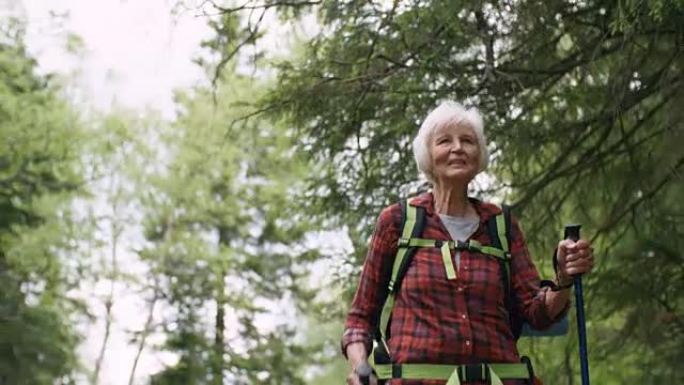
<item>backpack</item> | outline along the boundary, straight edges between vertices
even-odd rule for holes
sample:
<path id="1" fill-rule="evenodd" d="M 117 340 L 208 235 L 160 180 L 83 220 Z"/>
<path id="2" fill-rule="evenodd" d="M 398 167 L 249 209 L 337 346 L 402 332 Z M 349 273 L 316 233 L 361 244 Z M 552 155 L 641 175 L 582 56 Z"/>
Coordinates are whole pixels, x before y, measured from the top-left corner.
<path id="1" fill-rule="evenodd" d="M 445 262 L 449 261 L 447 267 L 447 276 L 455 275 L 451 261 L 450 249 L 476 251 L 497 259 L 501 270 L 504 292 L 504 303 L 509 315 L 509 323 L 514 337 L 517 341 L 521 335 L 530 336 L 548 336 L 566 334 L 568 325 L 566 317 L 548 331 L 540 331 L 532 329 L 514 309 L 515 299 L 512 290 L 510 266 L 511 260 L 510 246 L 512 242 L 511 237 L 511 208 L 507 205 L 502 205 L 502 212 L 488 219 L 486 226 L 490 241 L 490 245 L 483 245 L 473 239 L 467 242 L 457 241 L 445 241 L 426 239 L 421 238 L 425 225 L 425 208 L 412 206 L 408 203 L 410 199 L 400 201 L 402 232 L 398 244 L 398 248 L 387 289 L 387 298 L 381 312 L 375 333 L 375 338 L 377 345 L 373 352 L 373 360 L 377 363 L 390 363 L 389 351 L 386 342 L 389 338 L 389 325 L 395 297 L 399 291 L 404 277 L 418 248 L 423 247 L 433 247 L 440 248 Z M 552 281 L 542 281 L 542 286 L 553 285 Z"/>

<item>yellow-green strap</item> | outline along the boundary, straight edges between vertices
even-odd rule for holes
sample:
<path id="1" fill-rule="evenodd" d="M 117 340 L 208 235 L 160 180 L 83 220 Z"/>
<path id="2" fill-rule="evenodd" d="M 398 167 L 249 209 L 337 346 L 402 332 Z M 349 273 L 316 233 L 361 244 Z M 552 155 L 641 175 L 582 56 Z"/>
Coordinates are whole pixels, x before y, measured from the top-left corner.
<path id="1" fill-rule="evenodd" d="M 498 258 L 505 258 L 505 254 L 504 250 L 489 246 L 484 246 L 478 242 L 474 240 L 469 240 L 469 249 L 478 251 L 485 254 L 491 255 Z"/>
<path id="2" fill-rule="evenodd" d="M 485 378 L 485 370 L 489 370 L 489 379 L 490 377 L 489 385 L 503 385 L 502 381 L 490 366 L 481 365 L 482 374 L 482 378 Z M 446 384 L 447 385 L 461 385 L 459 375 L 459 371 L 461 372 L 461 376 L 465 378 L 465 367 L 459 367 L 453 371 Z"/>
<path id="3" fill-rule="evenodd" d="M 505 258 L 505 254 L 502 249 L 501 251 L 500 249 L 488 246 L 483 246 L 479 248 L 479 251 L 484 254 L 487 254 L 493 256 L 497 258 L 503 259 Z"/>
<path id="4" fill-rule="evenodd" d="M 386 339 L 387 328 L 394 303 L 394 294 L 390 292 L 388 295 L 382 310 L 380 320 L 380 325 L 379 329 L 381 333 L 383 342 Z"/>
<path id="5" fill-rule="evenodd" d="M 412 234 L 416 222 L 417 212 L 416 208 L 409 203 L 409 199 L 406 202 L 406 221 L 403 228 L 402 234 L 402 238 L 410 238 Z"/>
<path id="6" fill-rule="evenodd" d="M 497 231 L 501 246 L 504 252 L 508 252 L 509 248 L 508 239 L 506 235 L 506 230 L 505 219 L 503 213 L 496 216 Z"/>
<path id="7" fill-rule="evenodd" d="M 384 341 L 387 332 L 387 328 L 394 303 L 394 295 L 393 291 L 399 272 L 407 253 L 408 249 L 405 247 L 399 247 L 393 265 L 392 272 L 388 286 L 388 295 L 382 310 L 380 320 L 380 329 L 382 336 L 382 340 Z M 417 209 L 409 203 L 410 198 L 405 201 L 406 207 L 406 217 L 402 233 L 402 239 L 410 238 L 416 223 L 417 213 Z"/>
<path id="8" fill-rule="evenodd" d="M 406 218 L 402 232 L 402 239 L 410 239 L 411 236 L 416 223 L 417 209 L 410 204 L 408 199 L 406 202 Z M 403 263 L 407 251 L 406 247 L 399 247 L 397 254 L 395 257 L 393 265 L 392 272 L 388 287 L 390 292 L 392 291 L 399 272 L 400 267 Z"/>
<path id="9" fill-rule="evenodd" d="M 456 279 L 457 276 L 455 270 L 451 256 L 450 248 L 448 242 L 444 242 L 440 249 L 448 280 Z"/>
<path id="10" fill-rule="evenodd" d="M 394 263 L 390 280 L 388 284 L 388 293 L 390 294 L 393 292 L 396 281 L 398 274 L 400 268 L 408 250 L 407 248 L 399 248 L 397 254 L 396 254 Z"/>
<path id="11" fill-rule="evenodd" d="M 453 371 L 446 384 L 447 385 L 461 385 L 459 376 L 459 372 L 458 368 L 454 370 Z"/>
<path id="12" fill-rule="evenodd" d="M 436 240 L 431 239 L 413 238 L 403 238 L 399 240 L 399 247 L 426 247 L 424 248 L 432 247 L 436 247 Z M 452 244 L 453 242 L 449 243 Z"/>
<path id="13" fill-rule="evenodd" d="M 447 382 L 447 385 L 460 384 L 459 371 L 462 377 L 465 377 L 465 365 L 414 364 L 401 364 L 401 378 L 409 380 L 438 380 L 457 381 L 455 382 Z M 530 375 L 526 364 L 520 363 L 494 363 L 487 365 L 481 365 L 482 370 L 489 370 L 492 385 L 502 385 L 502 379 L 528 379 Z M 374 365 L 379 380 L 392 379 L 392 364 Z"/>
<path id="14" fill-rule="evenodd" d="M 447 385 L 460 385 L 460 380 L 459 376 L 460 368 L 457 367 L 457 368 L 453 370 L 446 384 Z"/>
<path id="15" fill-rule="evenodd" d="M 401 238 L 398 243 L 399 245 L 399 253 L 406 250 L 407 247 L 417 247 L 430 248 L 434 247 L 454 249 L 459 249 L 460 247 L 453 241 L 440 241 L 431 239 L 413 238 Z M 507 259 L 507 255 L 504 250 L 490 246 L 485 246 L 474 240 L 469 240 L 465 245 L 467 250 L 480 252 L 501 259 Z M 391 281 L 389 281 L 392 286 L 398 272 L 399 267 L 401 263 L 396 261 L 404 260 L 402 255 L 402 258 L 396 258 Z"/>
<path id="16" fill-rule="evenodd" d="M 408 247 L 422 247 L 426 248 L 435 247 L 443 247 L 446 243 L 450 249 L 458 249 L 457 243 L 453 241 L 440 241 L 431 239 L 415 238 L 403 238 L 399 240 L 400 249 Z M 502 259 L 506 258 L 505 252 L 504 250 L 489 246 L 484 246 L 475 240 L 470 240 L 465 244 L 467 249 L 471 251 L 476 251 Z M 442 246 L 438 246 L 441 242 Z"/>

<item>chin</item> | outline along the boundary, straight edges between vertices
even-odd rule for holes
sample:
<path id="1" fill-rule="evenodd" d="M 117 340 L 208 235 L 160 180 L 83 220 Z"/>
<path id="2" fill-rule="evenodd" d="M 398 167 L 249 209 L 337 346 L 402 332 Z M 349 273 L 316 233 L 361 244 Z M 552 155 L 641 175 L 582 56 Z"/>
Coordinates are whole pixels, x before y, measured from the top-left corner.
<path id="1" fill-rule="evenodd" d="M 451 172 L 443 176 L 442 179 L 447 181 L 451 184 L 467 184 L 474 179 L 477 173 L 469 172 Z"/>

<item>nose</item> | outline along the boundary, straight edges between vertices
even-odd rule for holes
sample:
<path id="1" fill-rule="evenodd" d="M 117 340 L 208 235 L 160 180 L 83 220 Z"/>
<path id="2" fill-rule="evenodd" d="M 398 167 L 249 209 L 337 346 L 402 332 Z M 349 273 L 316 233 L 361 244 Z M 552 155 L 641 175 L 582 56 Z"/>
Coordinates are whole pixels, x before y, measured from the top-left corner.
<path id="1" fill-rule="evenodd" d="M 463 150 L 463 146 L 460 140 L 458 139 L 457 139 L 452 142 L 451 151 L 452 152 L 459 152 Z"/>

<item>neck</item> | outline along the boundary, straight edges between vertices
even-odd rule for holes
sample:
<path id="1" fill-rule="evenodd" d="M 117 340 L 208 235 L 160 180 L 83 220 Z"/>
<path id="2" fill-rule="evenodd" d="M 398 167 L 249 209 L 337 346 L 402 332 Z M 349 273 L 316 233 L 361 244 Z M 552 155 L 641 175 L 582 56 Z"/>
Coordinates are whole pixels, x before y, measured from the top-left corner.
<path id="1" fill-rule="evenodd" d="M 459 216 L 463 217 L 470 216 L 476 216 L 477 214 L 467 196 L 467 185 L 455 185 L 440 183 L 434 183 L 433 192 L 435 207 L 435 211 L 440 214 L 445 214 L 451 216 Z"/>

